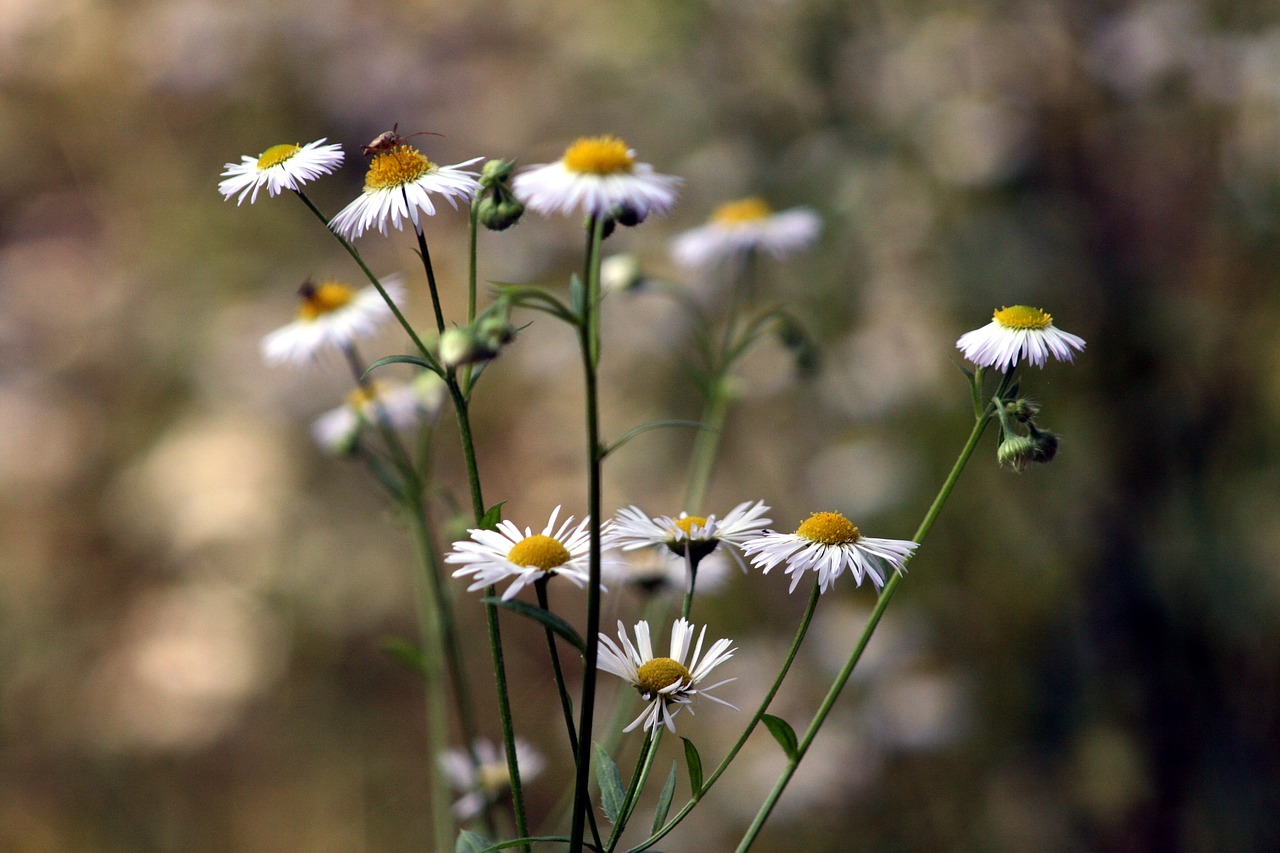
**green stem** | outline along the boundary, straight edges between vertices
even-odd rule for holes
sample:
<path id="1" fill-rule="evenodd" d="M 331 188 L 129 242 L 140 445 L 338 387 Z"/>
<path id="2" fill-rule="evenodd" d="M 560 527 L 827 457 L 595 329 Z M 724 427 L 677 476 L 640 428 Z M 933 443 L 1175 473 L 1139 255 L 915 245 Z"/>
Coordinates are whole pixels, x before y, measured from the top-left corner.
<path id="1" fill-rule="evenodd" d="M 421 257 L 426 275 L 438 332 L 444 333 L 445 324 L 436 281 L 427 243 L 423 231 L 415 225 L 415 233 Z"/>
<path id="2" fill-rule="evenodd" d="M 729 397 L 724 372 L 718 371 L 711 381 L 711 386 L 701 418 L 702 425 L 697 431 L 691 456 L 689 479 L 683 508 L 686 512 L 697 514 L 703 506 L 719 448 L 721 437 L 729 406 Z"/>
<path id="3" fill-rule="evenodd" d="M 639 796 L 645 785 L 657 753 L 657 747 L 663 731 L 658 728 L 652 736 L 644 738 L 633 776 L 628 786 L 623 804 L 617 816 L 617 820 L 604 849 L 609 852 L 614 850 L 639 800 Z"/>
<path id="4" fill-rule="evenodd" d="M 567 689 L 553 630 L 548 626 L 545 631 L 554 678 L 558 691 L 570 746 L 573 759 L 577 760 L 579 745 L 573 715 L 572 701 Z M 545 611 L 550 612 L 548 603 L 547 584 L 549 576 L 536 580 L 534 585 L 539 605 Z"/>

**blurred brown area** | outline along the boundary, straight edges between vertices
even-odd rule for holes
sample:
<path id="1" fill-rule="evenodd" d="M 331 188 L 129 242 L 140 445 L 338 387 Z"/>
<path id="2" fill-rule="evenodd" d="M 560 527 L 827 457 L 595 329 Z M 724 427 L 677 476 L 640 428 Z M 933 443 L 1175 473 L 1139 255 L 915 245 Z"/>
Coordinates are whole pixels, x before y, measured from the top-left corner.
<path id="1" fill-rule="evenodd" d="M 0 20 L 0 472 L 0 849 L 16 851 L 412 851 L 428 847 L 430 762 L 417 679 L 381 649 L 386 636 L 414 637 L 409 542 L 371 480 L 313 447 L 307 425 L 348 390 L 343 370 L 267 370 L 257 354 L 261 335 L 291 318 L 294 288 L 309 275 L 359 278 L 349 260 L 290 195 L 236 208 L 215 191 L 221 165 L 280 142 L 341 141 L 349 163 L 310 194 L 331 215 L 360 189 L 357 146 L 393 125 L 445 134 L 424 138 L 439 163 L 481 155 L 547 163 L 579 134 L 617 133 L 659 169 L 688 181 L 676 212 L 610 239 L 658 276 L 678 280 L 665 243 L 726 199 L 748 194 L 820 210 L 827 224 L 816 252 L 761 272 L 824 344 L 820 373 L 797 380 L 779 350 L 752 357 L 728 429 L 709 511 L 764 497 L 784 530 L 815 509 L 841 508 L 874 536 L 909 537 L 964 439 L 970 408 L 952 342 L 1002 304 L 1040 304 L 1089 345 L 1077 364 L 1030 371 L 1023 385 L 1065 441 L 1055 464 L 1017 476 L 996 469 L 990 435 L 916 560 L 867 661 L 756 850 L 1261 851 L 1280 848 L 1280 462 L 1276 273 L 1280 256 L 1280 6 L 1268 0 L 1204 2 L 717 0 L 638 2 L 297 2 L 9 0 Z M 580 386 L 572 340 L 545 317 L 492 366 L 475 404 L 486 491 L 519 524 L 537 526 L 555 504 L 582 515 Z M 691 331 L 660 297 L 613 296 L 606 312 L 606 431 L 614 437 L 642 421 L 698 415 L 686 373 Z M 802 603 L 780 576 L 736 576 L 694 614 L 740 646 L 727 699 L 751 709 L 786 646 Z M 528 793 L 535 825 L 552 811 L 568 771 L 540 638 L 527 624 L 506 620 L 519 731 L 553 758 Z M 764 733 L 664 850 L 731 850 L 782 762 Z M 872 594 L 843 584 L 822 603 L 812 639 L 776 710 L 800 729 L 862 626 Z M 482 279 L 565 285 L 583 242 L 575 222 L 526 220 L 510 233 L 482 236 Z M 678 511 L 690 436 L 650 433 L 609 459 L 606 505 Z M 428 230 L 449 309 L 459 316 L 465 270 L 465 217 L 445 208 Z M 359 244 L 375 270 L 410 276 L 415 320 L 430 318 L 411 239 L 370 235 Z M 484 732 L 498 735 L 478 604 L 458 598 Z M 724 753 L 735 714 L 711 705 L 680 724 L 711 762 Z M 466 485 L 447 430 L 439 449 L 443 480 L 460 497 Z M 638 601 L 617 593 L 605 618 L 635 618 Z M 556 599 L 570 618 L 581 601 L 569 591 Z M 659 773 L 680 751 L 668 738 Z M 378 355 L 404 346 L 389 332 Z"/>

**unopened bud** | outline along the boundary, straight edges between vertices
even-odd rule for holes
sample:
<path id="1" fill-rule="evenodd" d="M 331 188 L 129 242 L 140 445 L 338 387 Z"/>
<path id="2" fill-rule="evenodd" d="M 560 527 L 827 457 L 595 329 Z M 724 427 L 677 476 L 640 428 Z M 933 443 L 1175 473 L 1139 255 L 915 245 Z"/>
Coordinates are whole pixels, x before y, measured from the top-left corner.
<path id="1" fill-rule="evenodd" d="M 600 285 L 603 292 L 622 292 L 639 288 L 644 280 L 639 260 L 633 253 L 619 253 L 603 259 L 600 270 Z"/>
<path id="2" fill-rule="evenodd" d="M 1025 471 L 1035 459 L 1036 449 L 1031 439 L 1023 436 L 1011 435 L 1000 444 L 997 451 L 998 463 L 1018 473 Z"/>
<path id="3" fill-rule="evenodd" d="M 615 206 L 612 212 L 612 219 L 625 227 L 634 227 L 644 222 L 648 214 L 647 210 L 641 210 L 629 205 L 624 204 Z"/>
<path id="4" fill-rule="evenodd" d="M 481 341 L 467 328 L 454 327 L 445 330 L 441 335 L 438 346 L 440 361 L 447 369 L 487 360 L 497 353 Z"/>
<path id="5" fill-rule="evenodd" d="M 477 336 L 483 344 L 495 352 L 508 343 L 515 337 L 515 330 L 511 323 L 505 317 L 495 316 L 487 316 L 480 320 L 477 330 Z"/>
<path id="6" fill-rule="evenodd" d="M 476 202 L 477 218 L 481 225 L 492 231 L 502 231 L 517 223 L 523 214 L 525 207 L 519 200 L 505 191 L 500 189 Z"/>
<path id="7" fill-rule="evenodd" d="M 1055 457 L 1060 444 L 1060 436 L 1049 431 L 1037 429 L 1033 424 L 1028 424 L 1030 431 L 1030 440 L 1034 448 L 1033 461 L 1044 464 L 1051 462 Z"/>
<path id="8" fill-rule="evenodd" d="M 514 161 L 498 160 L 488 160 L 484 165 L 480 174 L 479 183 L 486 188 L 491 188 L 506 181 L 511 175 L 515 165 Z"/>
<path id="9" fill-rule="evenodd" d="M 1033 401 L 1026 398 L 1019 398 L 1005 403 L 1005 411 L 1011 416 L 1021 423 L 1027 423 L 1038 414 L 1040 410 L 1040 406 Z"/>

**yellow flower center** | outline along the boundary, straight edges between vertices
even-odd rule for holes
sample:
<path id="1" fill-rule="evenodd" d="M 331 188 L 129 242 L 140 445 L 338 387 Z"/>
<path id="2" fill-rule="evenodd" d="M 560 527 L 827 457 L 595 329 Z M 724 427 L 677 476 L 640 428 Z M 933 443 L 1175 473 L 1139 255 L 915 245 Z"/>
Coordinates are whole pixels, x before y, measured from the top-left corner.
<path id="1" fill-rule="evenodd" d="M 571 555 L 562 543 L 552 537 L 540 534 L 527 537 L 512 547 L 507 556 L 508 561 L 523 567 L 536 567 L 546 571 L 562 566 L 570 560 Z"/>
<path id="2" fill-rule="evenodd" d="M 638 668 L 636 686 L 641 695 L 647 698 L 653 696 L 659 691 L 679 681 L 687 685 L 693 682 L 692 676 L 688 669 L 674 659 L 666 657 L 657 657 L 643 664 Z"/>
<path id="3" fill-rule="evenodd" d="M 862 538 L 858 528 L 838 512 L 818 512 L 813 514 L 796 529 L 796 535 L 807 540 L 829 546 L 854 544 Z"/>
<path id="4" fill-rule="evenodd" d="M 356 411 L 361 411 L 376 399 L 381 390 L 380 383 L 371 382 L 363 386 L 358 386 L 347 395 L 345 402 L 348 407 Z"/>
<path id="5" fill-rule="evenodd" d="M 349 286 L 336 282 L 330 281 L 317 284 L 308 281 L 298 290 L 302 300 L 298 314 L 299 319 L 306 321 L 313 321 L 350 303 L 355 295 L 355 291 Z"/>
<path id="6" fill-rule="evenodd" d="M 393 189 L 414 182 L 438 167 L 418 150 L 411 146 L 402 144 L 375 156 L 370 162 L 365 181 L 365 191 L 371 191 L 385 189 Z"/>
<path id="7" fill-rule="evenodd" d="M 707 524 L 707 518 L 699 516 L 685 516 L 674 521 L 675 525 L 684 533 L 686 537 L 692 537 L 694 528 L 705 527 Z"/>
<path id="8" fill-rule="evenodd" d="M 569 171 L 582 174 L 591 174 L 603 176 L 621 172 L 630 173 L 633 169 L 635 161 L 626 144 L 618 138 L 608 135 L 590 138 L 580 138 L 567 149 L 562 159 L 563 166 Z"/>
<path id="9" fill-rule="evenodd" d="M 1046 328 L 1052 324 L 1052 316 L 1040 309 L 1022 305 L 1008 306 L 994 312 L 993 319 L 1002 327 L 1015 330 L 1038 330 Z"/>
<path id="10" fill-rule="evenodd" d="M 259 156 L 257 164 L 258 170 L 262 171 L 283 163 L 300 151 L 300 145 L 288 144 L 279 144 L 269 148 Z"/>
<path id="11" fill-rule="evenodd" d="M 494 762 L 481 765 L 478 772 L 478 787 L 487 794 L 494 796 L 504 792 L 510 786 L 510 778 L 508 767 L 503 763 Z"/>
<path id="12" fill-rule="evenodd" d="M 711 221 L 718 224 L 733 225 L 758 221 L 767 218 L 772 212 L 770 207 L 764 200 L 757 197 L 753 197 L 726 203 L 717 208 L 711 215 Z"/>

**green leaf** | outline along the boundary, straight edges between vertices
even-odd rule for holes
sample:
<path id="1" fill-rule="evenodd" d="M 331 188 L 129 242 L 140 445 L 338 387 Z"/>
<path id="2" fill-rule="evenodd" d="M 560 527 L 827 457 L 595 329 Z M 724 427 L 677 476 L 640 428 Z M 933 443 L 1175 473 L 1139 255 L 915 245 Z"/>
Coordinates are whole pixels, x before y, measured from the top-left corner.
<path id="1" fill-rule="evenodd" d="M 570 308 L 576 317 L 581 318 L 586 316 L 585 303 L 586 299 L 585 288 L 583 283 L 577 275 L 571 275 L 569 291 L 570 295 Z"/>
<path id="2" fill-rule="evenodd" d="M 403 355 L 393 355 L 381 358 L 369 365 L 364 372 L 366 376 L 378 368 L 391 364 L 403 363 L 412 364 L 431 371 L 439 375 L 443 375 L 438 364 L 430 363 L 419 356 Z"/>
<path id="3" fill-rule="evenodd" d="M 399 637 L 388 637 L 383 639 L 382 644 L 383 649 L 409 668 L 425 677 L 427 673 L 425 658 L 421 649 L 410 641 Z"/>
<path id="4" fill-rule="evenodd" d="M 597 743 L 595 749 L 596 774 L 601 793 L 601 804 L 606 818 L 612 823 L 616 823 L 625 803 L 626 793 L 616 764 L 606 750 Z"/>
<path id="5" fill-rule="evenodd" d="M 789 759 L 795 759 L 797 752 L 797 737 L 791 726 L 783 719 L 774 715 L 764 714 L 761 720 L 781 746 Z"/>
<path id="6" fill-rule="evenodd" d="M 482 598 L 482 603 L 489 604 L 507 609 L 513 612 L 537 621 L 560 636 L 585 655 L 587 645 L 570 624 L 555 614 L 538 606 L 514 599 L 505 601 L 496 596 Z"/>
<path id="7" fill-rule="evenodd" d="M 674 794 L 677 780 L 677 762 L 673 760 L 672 765 L 660 795 L 655 814 L 652 830 L 652 834 L 656 834 L 661 829 L 667 818 Z"/>
<path id="8" fill-rule="evenodd" d="M 682 737 L 690 780 L 692 796 L 695 800 L 700 798 L 702 792 L 703 774 L 702 764 L 699 753 L 694 745 L 689 739 Z"/>
<path id="9" fill-rule="evenodd" d="M 491 842 L 483 836 L 468 830 L 462 830 L 459 835 L 455 844 L 455 853 L 478 853 L 491 847 Z"/>
<path id="10" fill-rule="evenodd" d="M 499 522 L 502 520 L 502 508 L 506 501 L 501 501 L 488 509 L 478 523 L 479 529 L 488 530 L 496 530 Z"/>
<path id="11" fill-rule="evenodd" d="M 618 439 L 602 449 L 601 459 L 617 449 L 631 439 L 645 432 L 658 429 L 675 427 L 699 429 L 709 429 L 702 421 L 671 419 L 648 423 L 633 428 L 625 433 Z"/>

